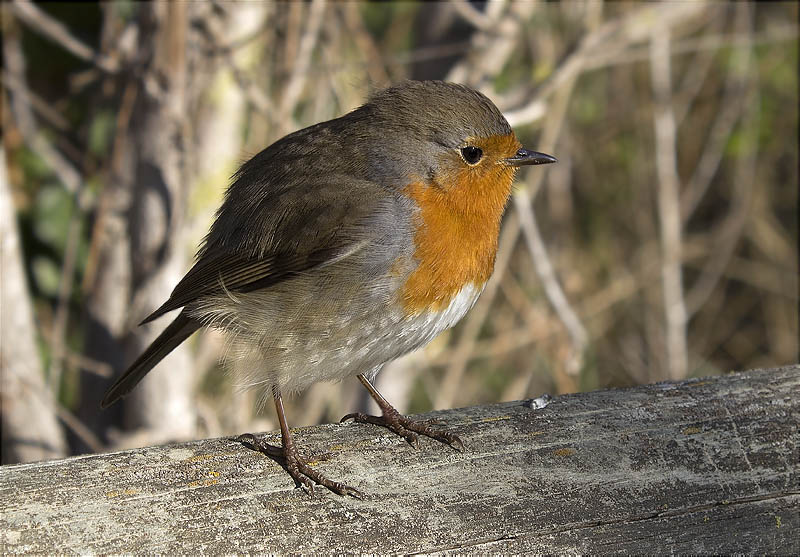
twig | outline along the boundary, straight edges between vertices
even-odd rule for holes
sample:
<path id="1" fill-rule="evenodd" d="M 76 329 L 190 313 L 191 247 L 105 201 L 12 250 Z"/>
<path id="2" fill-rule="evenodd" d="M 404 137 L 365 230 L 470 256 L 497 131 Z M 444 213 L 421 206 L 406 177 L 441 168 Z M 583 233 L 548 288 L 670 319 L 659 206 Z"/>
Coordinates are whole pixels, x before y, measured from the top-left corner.
<path id="1" fill-rule="evenodd" d="M 103 239 L 103 233 L 106 229 L 106 220 L 112 205 L 112 198 L 117 192 L 116 188 L 107 186 L 101 190 L 91 234 L 88 252 L 86 259 L 81 287 L 82 294 L 88 298 L 95 284 L 98 263 L 101 256 Z M 134 81 L 130 81 L 125 87 L 117 114 L 114 139 L 110 159 L 110 176 L 115 177 L 120 176 L 124 143 L 128 134 L 128 126 L 139 87 Z"/>
<path id="2" fill-rule="evenodd" d="M 583 358 L 588 342 L 588 335 L 579 318 L 569 303 L 558 281 L 537 225 L 532 203 L 544 179 L 545 171 L 529 173 L 529 183 L 527 188 L 521 188 L 514 194 L 514 203 L 534 266 L 549 302 L 564 325 L 570 338 L 572 351 L 565 370 L 571 374 L 578 374 L 583 364 Z M 555 99 L 550 109 L 541 140 L 541 148 L 546 151 L 554 148 L 561 130 L 569 101 L 577 76 L 564 83 L 564 88 Z"/>
<path id="3" fill-rule="evenodd" d="M 470 3 L 465 0 L 451 0 L 450 4 L 457 14 L 465 21 L 477 29 L 484 32 L 491 33 L 496 31 L 494 19 L 476 8 Z"/>
<path id="4" fill-rule="evenodd" d="M 405 53 L 401 53 L 386 57 L 385 62 L 388 67 L 409 65 L 420 62 L 446 58 L 453 55 L 462 53 L 469 48 L 470 41 L 459 41 L 454 43 L 440 44 L 418 48 Z M 353 69 L 350 65 L 339 64 L 339 65 L 330 69 L 333 71 L 344 71 Z"/>
<path id="5" fill-rule="evenodd" d="M 91 48 L 73 36 L 64 25 L 50 16 L 28 0 L 13 0 L 13 12 L 21 20 L 37 31 L 77 57 L 85 61 L 90 62 L 107 73 L 116 73 L 119 69 L 118 61 L 96 52 Z"/>
<path id="6" fill-rule="evenodd" d="M 654 99 L 654 117 L 656 160 L 656 167 L 658 178 L 658 207 L 662 256 L 662 271 L 663 297 L 666 327 L 668 378 L 675 380 L 686 378 L 688 370 L 688 360 L 686 330 L 687 317 L 682 280 L 682 233 L 679 196 L 679 178 L 677 170 L 676 137 L 676 125 L 671 103 L 670 28 L 663 24 L 654 26 L 651 42 L 650 70 Z"/>
<path id="7" fill-rule="evenodd" d="M 535 4 L 528 2 L 508 3 L 500 1 L 488 4 L 482 31 L 473 34 L 471 52 L 467 53 L 458 64 L 451 69 L 447 76 L 448 81 L 462 82 L 477 87 L 489 76 L 497 75 L 501 72 L 517 45 L 517 39 L 523 22 L 527 21 L 535 8 Z"/>
<path id="8" fill-rule="evenodd" d="M 692 106 L 708 76 L 718 51 L 709 49 L 703 49 L 694 55 L 676 89 L 676 93 L 673 100 L 673 108 L 678 126 L 680 126 L 689 113 Z M 711 19 L 711 24 L 719 28 L 726 20 L 721 17 Z M 673 42 L 673 47 L 671 51 L 672 56 L 676 56 L 675 51 L 681 42 Z"/>
<path id="9" fill-rule="evenodd" d="M 60 382 L 64 351 L 64 338 L 69 315 L 69 300 L 74 279 L 74 265 L 80 230 L 80 216 L 88 201 L 84 194 L 84 181 L 75 168 L 39 134 L 36 122 L 31 110 L 30 99 L 25 79 L 25 60 L 17 38 L 8 35 L 3 41 L 6 66 L 10 76 L 16 84 L 11 104 L 15 119 L 25 140 L 33 150 L 41 156 L 73 195 L 74 205 L 69 219 L 62 271 L 59 283 L 58 304 L 52 332 L 50 336 L 52 356 L 49 371 L 50 388 L 57 393 Z"/>
<path id="10" fill-rule="evenodd" d="M 558 329 L 551 327 L 544 328 L 538 327 L 533 329 L 530 322 L 523 326 L 504 331 L 500 334 L 492 338 L 484 340 L 476 340 L 471 346 L 466 365 L 476 360 L 489 359 L 542 342 L 559 334 Z M 623 277 L 590 299 L 587 303 L 581 305 L 581 314 L 586 316 L 587 321 L 595 320 L 602 314 L 611 310 L 612 306 L 629 298 L 639 290 L 640 286 L 629 277 Z M 447 350 L 438 354 L 429 362 L 430 366 L 446 365 L 451 362 L 455 356 L 455 350 Z M 589 313 L 591 305 L 598 307 L 596 313 Z M 604 294 L 610 294 L 611 298 L 599 300 Z"/>
<path id="11" fill-rule="evenodd" d="M 25 60 L 17 37 L 13 33 L 5 32 L 3 42 L 4 60 L 7 72 L 17 85 L 11 96 L 10 108 L 15 121 L 25 141 L 31 149 L 41 157 L 69 191 L 74 194 L 78 192 L 83 182 L 81 175 L 66 158 L 61 155 L 38 131 L 35 119 L 31 111 L 31 102 L 24 77 L 25 73 Z"/>
<path id="12" fill-rule="evenodd" d="M 113 373 L 113 367 L 107 363 L 96 360 L 70 350 L 66 349 L 63 356 L 65 361 L 71 366 L 107 379 L 112 377 Z"/>
<path id="13" fill-rule="evenodd" d="M 72 206 L 70 214 L 66 234 L 66 240 L 60 279 L 58 288 L 57 305 L 52 327 L 51 340 L 51 355 L 48 373 L 48 378 L 52 392 L 57 394 L 60 388 L 64 357 L 66 352 L 65 345 L 65 337 L 70 311 L 70 301 L 75 275 L 75 262 L 80 235 L 82 215 L 77 206 Z"/>
<path id="14" fill-rule="evenodd" d="M 758 141 L 750 140 L 745 152 L 738 159 L 733 179 L 734 186 L 731 196 L 731 207 L 713 245 L 709 259 L 701 274 L 687 294 L 686 299 L 688 314 L 692 315 L 698 311 L 707 300 L 718 283 L 734 252 L 742 233 L 746 221 L 755 178 L 758 149 Z M 747 107 L 747 114 L 745 136 L 751 138 L 757 135 L 759 123 L 759 93 L 757 72 L 752 69 L 752 53 L 750 48 L 746 47 L 738 53 L 738 63 L 734 65 L 749 77 L 749 94 L 741 96 L 737 102 L 729 101 L 740 108 Z M 747 4 L 740 4 L 737 9 L 744 25 L 751 25 L 750 8 Z M 723 138 L 720 143 L 726 142 L 730 132 L 730 128 Z M 723 102 L 722 112 L 726 111 L 728 104 Z"/>
<path id="15" fill-rule="evenodd" d="M 2 82 L 13 93 L 27 96 L 31 106 L 36 112 L 46 119 L 49 124 L 60 131 L 68 131 L 70 126 L 69 122 L 56 110 L 52 109 L 52 105 L 28 89 L 25 84 L 16 77 L 6 71 L 2 71 Z"/>
<path id="16" fill-rule="evenodd" d="M 258 28 L 243 36 L 233 40 L 225 45 L 223 40 L 213 43 L 205 48 L 203 53 L 208 56 L 225 56 L 226 60 L 230 60 L 229 56 L 235 54 L 237 50 L 249 45 L 256 40 L 262 38 L 264 33 L 270 30 L 274 22 L 269 18 L 264 18 L 264 20 Z"/>
<path id="17" fill-rule="evenodd" d="M 320 64 L 320 73 L 317 78 L 325 84 L 314 97 L 313 121 L 324 121 L 336 116 L 338 108 L 349 107 L 351 101 L 344 89 L 336 78 L 336 74 L 326 69 L 329 64 Z M 344 41 L 341 37 L 343 33 L 349 36 L 349 32 L 344 33 L 339 22 L 329 18 L 325 23 L 326 27 L 323 31 L 329 42 L 327 48 L 320 49 L 320 59 L 329 63 L 332 59 L 332 53 L 337 53 L 342 51 Z M 359 96 L 360 101 L 364 96 Z"/>
<path id="18" fill-rule="evenodd" d="M 326 7 L 325 0 L 313 0 L 310 5 L 307 24 L 300 41 L 297 55 L 294 61 L 293 70 L 282 96 L 278 115 L 283 119 L 282 126 L 285 132 L 292 127 L 292 116 L 306 83 L 312 55 L 318 39 L 324 12 Z"/>
<path id="19" fill-rule="evenodd" d="M 598 327 L 598 318 L 609 313 L 614 306 L 636 294 L 644 285 L 650 283 L 650 278 L 656 278 L 659 272 L 654 262 L 646 271 L 645 280 L 637 280 L 624 268 L 620 269 L 604 289 L 581 301 L 579 313 L 588 321 L 594 321 L 593 330 L 596 334 Z M 494 338 L 475 342 L 469 356 L 469 362 L 480 359 L 495 357 L 547 339 L 557 334 L 557 330 L 551 327 L 545 330 L 535 329 L 529 323 L 522 327 L 504 332 Z M 453 360 L 455 349 L 448 349 L 438 354 L 429 362 L 431 366 L 445 365 Z M 632 259 L 638 259 L 642 254 L 651 252 L 658 247 L 651 242 L 639 247 Z M 502 282 L 507 282 L 507 275 Z M 613 314 L 612 319 L 617 315 Z"/>
<path id="20" fill-rule="evenodd" d="M 240 67 L 234 55 L 234 50 L 226 49 L 219 53 L 223 55 L 232 73 L 234 78 L 250 104 L 254 108 L 261 114 L 266 117 L 268 121 L 274 121 L 276 117 L 275 109 L 272 102 L 267 94 L 259 87 L 255 83 Z M 221 32 L 209 25 L 206 21 L 202 20 L 195 25 L 212 45 L 219 43 L 223 40 Z"/>
<path id="21" fill-rule="evenodd" d="M 346 26 L 350 32 L 361 56 L 366 57 L 366 69 L 371 81 L 374 86 L 384 87 L 389 85 L 391 81 L 387 72 L 378 47 L 369 32 L 365 29 L 363 20 L 360 15 L 359 4 L 354 2 L 347 2 L 339 5 L 340 9 L 343 15 Z"/>
<path id="22" fill-rule="evenodd" d="M 522 189 L 514 197 L 514 203 L 535 269 L 541 281 L 548 300 L 565 326 L 571 339 L 572 353 L 566 368 L 568 373 L 577 374 L 582 367 L 584 351 L 588 342 L 588 335 L 579 318 L 570 305 L 559 283 L 538 228 L 528 192 Z"/>
<path id="23" fill-rule="evenodd" d="M 512 273 L 506 273 L 500 284 L 500 288 L 503 295 L 515 313 L 521 317 L 531 328 L 537 325 L 536 320 L 538 309 L 537 305 L 534 301 L 522 287 L 518 278 Z M 504 336 L 501 332 L 498 336 Z"/>
<path id="24" fill-rule="evenodd" d="M 84 150 L 79 148 L 67 138 L 67 132 L 71 132 L 71 124 L 53 107 L 55 103 L 47 102 L 25 86 L 26 84 L 4 70 L 2 76 L 2 81 L 6 88 L 11 92 L 26 96 L 32 108 L 46 123 L 62 133 L 57 135 L 53 140 L 65 155 L 67 160 L 76 161 L 86 159 Z"/>
<path id="25" fill-rule="evenodd" d="M 741 75 L 748 75 L 751 61 L 751 47 L 746 46 L 733 53 L 733 59 L 736 63 L 734 68 L 729 71 L 725 82 L 721 108 L 712 126 L 701 157 L 681 196 L 681 217 L 684 224 L 689 220 L 708 189 L 719 167 L 724 151 L 734 127 L 746 105 Z M 744 3 L 738 6 L 739 19 L 749 16 L 749 6 Z M 748 16 L 741 16 L 742 11 L 748 12 Z"/>
<path id="26" fill-rule="evenodd" d="M 518 191 L 514 200 L 521 227 L 532 254 L 533 261 L 549 299 L 567 328 L 572 342 L 572 356 L 566 367 L 569 372 L 576 373 L 582 365 L 583 353 L 589 338 L 580 321 L 570 307 L 555 277 L 532 214 L 531 201 L 533 194 L 523 191 Z M 485 75 L 498 72 L 505 64 L 513 49 L 515 36 L 520 27 L 520 22 L 527 20 L 533 9 L 533 4 L 514 4 L 508 14 L 501 19 L 502 12 L 499 8 L 486 15 L 494 18 L 494 24 L 504 29 L 502 34 L 491 39 L 484 33 L 478 33 L 472 42 L 481 53 L 480 58 L 488 62 L 471 69 L 467 81 L 474 84 L 482 80 Z M 565 81 L 563 101 L 550 117 L 543 148 L 554 145 L 559 132 L 575 77 Z M 445 384 L 454 388 L 456 377 L 459 381 L 468 360 L 470 344 L 462 344 L 445 377 Z M 532 112 L 543 113 L 543 103 L 538 99 L 522 110 L 527 116 Z M 466 76 L 465 61 L 450 72 L 448 79 Z M 541 182 L 544 172 L 538 172 L 534 178 L 537 190 Z M 465 326 L 464 336 L 468 332 Z M 442 402 L 438 396 L 436 402 Z M 477 330 L 470 341 L 477 335 Z"/>
<path id="27" fill-rule="evenodd" d="M 704 51 L 715 51 L 722 48 L 735 47 L 750 47 L 758 45 L 792 41 L 797 39 L 800 34 L 800 27 L 793 25 L 782 25 L 765 32 L 754 34 L 744 33 L 722 34 L 712 35 L 675 41 L 671 50 L 671 57 Z M 586 70 L 611 66 L 638 62 L 648 59 L 649 53 L 645 46 L 612 56 L 601 53 L 586 63 Z"/>
<path id="28" fill-rule="evenodd" d="M 94 453 L 100 453 L 105 452 L 105 445 L 86 425 L 71 412 L 58 402 L 55 406 L 55 411 L 58 418 L 71 430 L 79 437 L 82 442 Z"/>
<path id="29" fill-rule="evenodd" d="M 525 125 L 541 117 L 545 100 L 556 91 L 560 90 L 567 81 L 577 78 L 581 73 L 592 66 L 592 61 L 602 55 L 607 59 L 617 59 L 623 51 L 631 45 L 645 41 L 649 38 L 653 21 L 659 21 L 665 25 L 676 25 L 688 19 L 707 8 L 704 4 L 697 2 L 647 5 L 627 15 L 605 23 L 584 37 L 576 51 L 567 58 L 541 87 L 526 105 L 513 110 L 506 111 L 506 117 L 513 126 Z"/>
<path id="30" fill-rule="evenodd" d="M 52 392 L 48 390 L 43 390 L 39 388 L 26 377 L 20 374 L 15 369 L 8 369 L 3 371 L 14 374 L 25 389 L 35 397 L 39 399 L 45 403 L 46 407 L 52 408 L 53 413 L 91 449 L 94 453 L 99 453 L 104 451 L 104 444 L 76 416 L 54 398 Z"/>
<path id="31" fill-rule="evenodd" d="M 471 45 L 468 40 L 423 47 L 404 52 L 389 55 L 382 59 L 383 65 L 387 67 L 407 66 L 419 62 L 440 59 L 463 53 Z M 345 62 L 336 62 L 330 61 L 323 64 L 314 64 L 313 69 L 310 65 L 306 75 L 315 72 L 341 73 L 346 72 L 351 73 L 356 70 L 365 69 L 369 70 L 374 61 Z M 272 75 L 277 81 L 284 81 L 291 73 L 284 70 L 275 70 Z M 197 24 L 195 28 L 202 29 L 201 24 Z M 222 51 L 218 55 L 225 55 L 226 51 Z M 334 57 L 329 57 L 325 59 L 333 61 Z M 263 110 L 259 105 L 258 110 Z"/>

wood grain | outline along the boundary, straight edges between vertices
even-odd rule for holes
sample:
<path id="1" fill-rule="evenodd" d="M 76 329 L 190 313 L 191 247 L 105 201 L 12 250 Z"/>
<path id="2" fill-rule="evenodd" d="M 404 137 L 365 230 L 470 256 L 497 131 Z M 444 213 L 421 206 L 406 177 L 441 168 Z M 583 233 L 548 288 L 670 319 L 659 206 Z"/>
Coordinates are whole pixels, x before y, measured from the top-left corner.
<path id="1" fill-rule="evenodd" d="M 38 552 L 159 553 L 318 553 L 610 552 L 637 553 L 672 552 L 800 554 L 800 491 L 797 474 L 800 366 L 796 366 L 687 381 L 556 397 L 544 408 L 522 401 L 434 413 L 465 441 L 463 454 L 425 438 L 417 450 L 378 427 L 359 424 L 326 425 L 296 430 L 296 438 L 330 478 L 346 481 L 366 494 L 365 500 L 346 499 L 318 488 L 312 497 L 298 488 L 276 462 L 230 439 L 217 439 L 0 468 L 0 553 Z"/>

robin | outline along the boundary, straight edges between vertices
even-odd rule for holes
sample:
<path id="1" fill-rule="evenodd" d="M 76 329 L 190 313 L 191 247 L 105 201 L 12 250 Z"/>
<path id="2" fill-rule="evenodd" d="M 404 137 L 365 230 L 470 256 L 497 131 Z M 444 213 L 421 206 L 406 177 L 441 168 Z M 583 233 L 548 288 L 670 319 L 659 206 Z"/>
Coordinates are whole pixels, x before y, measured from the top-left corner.
<path id="1" fill-rule="evenodd" d="M 109 389 L 101 404 L 105 408 L 130 392 L 160 360 L 202 326 L 226 331 L 244 385 L 274 399 L 282 436 L 282 447 L 272 447 L 248 433 L 239 439 L 282 460 L 294 481 L 312 491 L 315 482 L 341 495 L 361 496 L 357 489 L 329 479 L 301 458 L 288 427 L 282 400 L 283 394 L 299 392 L 316 382 L 356 376 L 379 406 L 383 415 L 350 414 L 341 419 L 385 426 L 415 445 L 420 434 L 462 450 L 464 445 L 455 434 L 399 414 L 370 382 L 386 363 L 429 343 L 438 333 L 455 325 L 473 305 L 493 271 L 501 219 L 518 167 L 557 162 L 552 156 L 523 149 L 503 115 L 486 96 L 465 86 L 437 81 L 408 81 L 374 94 L 363 106 L 339 118 L 308 127 L 284 137 L 245 162 L 236 173 L 193 266 L 175 288 L 168 300 L 141 323 L 146 323 L 181 307 L 179 315 Z"/>

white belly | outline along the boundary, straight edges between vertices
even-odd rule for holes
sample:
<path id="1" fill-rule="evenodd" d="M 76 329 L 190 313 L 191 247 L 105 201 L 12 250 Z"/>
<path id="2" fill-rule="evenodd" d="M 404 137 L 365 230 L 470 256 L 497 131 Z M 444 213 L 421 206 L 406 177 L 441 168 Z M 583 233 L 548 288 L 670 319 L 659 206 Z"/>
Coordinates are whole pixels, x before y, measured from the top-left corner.
<path id="1" fill-rule="evenodd" d="M 445 309 L 438 311 L 423 311 L 413 315 L 404 315 L 399 308 L 377 308 L 369 313 L 342 318 L 336 323 L 321 324 L 319 328 L 309 327 L 301 334 L 282 335 L 282 330 L 293 330 L 288 323 L 275 322 L 275 328 L 256 339 L 246 336 L 233 336 L 229 354 L 236 364 L 237 382 L 243 388 L 261 388 L 265 399 L 270 396 L 270 389 L 275 385 L 283 393 L 303 390 L 318 381 L 339 380 L 357 374 L 375 372 L 384 364 L 429 343 L 436 335 L 456 324 L 474 304 L 484 287 L 470 284 L 460 290 Z"/>

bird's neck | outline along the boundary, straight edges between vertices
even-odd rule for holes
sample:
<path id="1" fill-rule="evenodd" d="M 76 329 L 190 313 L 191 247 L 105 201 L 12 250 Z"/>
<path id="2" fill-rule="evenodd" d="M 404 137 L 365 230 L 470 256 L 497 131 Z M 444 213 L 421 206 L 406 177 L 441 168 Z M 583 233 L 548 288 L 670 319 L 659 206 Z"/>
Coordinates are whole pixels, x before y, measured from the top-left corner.
<path id="1" fill-rule="evenodd" d="M 404 193 L 413 200 L 419 209 L 416 217 L 414 237 L 416 267 L 407 280 L 402 291 L 402 303 L 408 313 L 418 313 L 425 310 L 444 310 L 465 286 L 482 287 L 493 272 L 501 217 L 510 192 L 513 175 L 513 169 L 498 167 L 496 175 L 488 179 L 477 174 L 451 177 L 456 186 L 440 187 L 420 182 L 409 184 Z"/>

